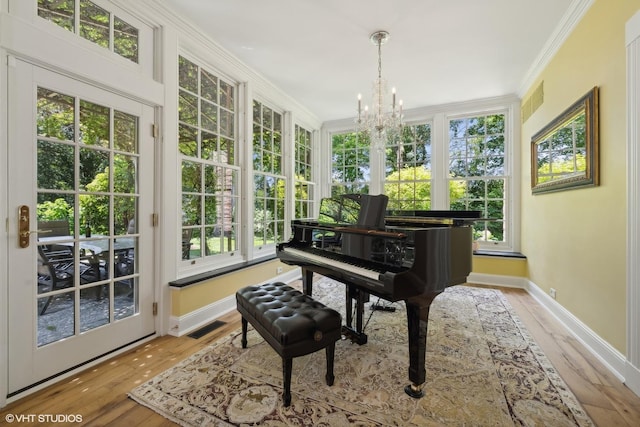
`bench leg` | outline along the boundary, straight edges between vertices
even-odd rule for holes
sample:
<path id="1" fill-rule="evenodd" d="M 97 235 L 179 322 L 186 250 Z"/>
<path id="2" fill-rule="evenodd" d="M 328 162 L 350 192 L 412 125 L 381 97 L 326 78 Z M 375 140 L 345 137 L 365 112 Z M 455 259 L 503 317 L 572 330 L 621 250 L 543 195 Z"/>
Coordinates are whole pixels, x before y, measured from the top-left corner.
<path id="1" fill-rule="evenodd" d="M 242 326 L 242 341 L 241 339 L 242 348 L 247 348 L 247 338 L 248 322 L 243 316 L 241 320 Z"/>
<path id="2" fill-rule="evenodd" d="M 283 393 L 282 395 L 283 399 L 283 403 L 285 407 L 289 407 L 291 400 L 291 394 L 290 390 L 291 386 L 292 366 L 292 358 L 283 358 Z"/>
<path id="3" fill-rule="evenodd" d="M 333 369 L 334 365 L 335 343 L 335 341 L 326 347 L 326 377 L 325 375 L 327 385 L 332 386 L 334 382 L 334 374 Z"/>

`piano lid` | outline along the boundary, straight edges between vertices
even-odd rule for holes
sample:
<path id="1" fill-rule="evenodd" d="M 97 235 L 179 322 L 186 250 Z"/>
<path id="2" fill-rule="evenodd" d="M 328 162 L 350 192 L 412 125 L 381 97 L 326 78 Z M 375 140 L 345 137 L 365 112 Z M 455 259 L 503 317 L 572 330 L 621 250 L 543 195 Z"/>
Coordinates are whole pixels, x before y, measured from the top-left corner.
<path id="1" fill-rule="evenodd" d="M 481 219 L 482 211 L 468 210 L 390 210 L 386 212 L 385 222 L 388 224 L 430 224 L 453 225 L 459 226 L 473 223 Z"/>

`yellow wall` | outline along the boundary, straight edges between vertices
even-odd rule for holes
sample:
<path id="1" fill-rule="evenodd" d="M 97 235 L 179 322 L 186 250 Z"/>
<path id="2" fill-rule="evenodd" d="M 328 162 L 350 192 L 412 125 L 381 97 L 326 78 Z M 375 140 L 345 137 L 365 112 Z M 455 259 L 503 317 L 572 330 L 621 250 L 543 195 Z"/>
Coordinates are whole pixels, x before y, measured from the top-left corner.
<path id="1" fill-rule="evenodd" d="M 281 263 L 279 260 L 273 260 L 227 274 L 199 283 L 181 289 L 171 288 L 171 315 L 177 317 L 182 316 L 234 294 L 239 289 L 246 286 L 263 283 L 278 275 L 295 268 Z M 282 273 L 277 272 L 278 267 L 282 267 Z"/>
<path id="2" fill-rule="evenodd" d="M 556 289 L 558 302 L 624 355 L 626 348 L 626 305 L 625 301 L 626 281 L 626 75 L 625 23 L 640 7 L 640 0 L 611 1 L 597 0 L 530 88 L 524 99 L 544 80 L 544 104 L 522 125 L 522 205 L 522 252 L 528 257 L 529 279 L 546 292 L 552 287 Z M 594 86 L 600 87 L 600 186 L 532 196 L 530 184 L 530 142 L 533 135 Z"/>
<path id="3" fill-rule="evenodd" d="M 520 277 L 527 277 L 527 260 L 522 258 L 510 258 L 491 256 L 474 255 L 473 258 L 473 265 L 472 272 L 482 274 L 507 276 Z"/>

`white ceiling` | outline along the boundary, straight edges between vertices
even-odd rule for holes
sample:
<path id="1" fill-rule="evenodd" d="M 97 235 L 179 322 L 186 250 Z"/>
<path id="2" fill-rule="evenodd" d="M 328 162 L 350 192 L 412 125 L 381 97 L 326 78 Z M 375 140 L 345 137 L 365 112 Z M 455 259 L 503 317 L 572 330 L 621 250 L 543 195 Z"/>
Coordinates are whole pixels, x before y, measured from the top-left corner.
<path id="1" fill-rule="evenodd" d="M 382 75 L 397 91 L 407 109 L 517 93 L 548 42 L 577 0 L 157 0 L 196 26 L 225 49 L 299 102 L 322 121 L 347 118 L 355 116 L 357 93 L 363 93 L 363 103 L 370 103 L 372 81 L 377 77 L 377 48 L 369 40 L 370 34 L 378 30 L 387 30 L 391 38 L 382 48 Z"/>

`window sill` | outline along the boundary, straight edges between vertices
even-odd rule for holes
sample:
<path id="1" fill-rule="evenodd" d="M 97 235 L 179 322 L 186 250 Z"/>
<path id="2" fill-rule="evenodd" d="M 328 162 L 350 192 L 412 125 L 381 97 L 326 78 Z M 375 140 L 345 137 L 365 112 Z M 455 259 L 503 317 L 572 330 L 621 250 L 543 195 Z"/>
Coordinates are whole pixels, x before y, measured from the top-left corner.
<path id="1" fill-rule="evenodd" d="M 169 282 L 169 286 L 172 288 L 180 289 L 202 282 L 227 274 L 241 270 L 248 267 L 256 265 L 276 259 L 275 255 L 266 257 L 255 260 L 247 261 L 211 271 L 190 276 Z"/>
<path id="2" fill-rule="evenodd" d="M 504 252 L 500 251 L 482 250 L 477 250 L 472 253 L 476 256 L 499 257 L 503 258 L 522 259 L 526 259 L 526 256 L 519 252 Z"/>

